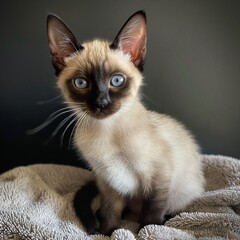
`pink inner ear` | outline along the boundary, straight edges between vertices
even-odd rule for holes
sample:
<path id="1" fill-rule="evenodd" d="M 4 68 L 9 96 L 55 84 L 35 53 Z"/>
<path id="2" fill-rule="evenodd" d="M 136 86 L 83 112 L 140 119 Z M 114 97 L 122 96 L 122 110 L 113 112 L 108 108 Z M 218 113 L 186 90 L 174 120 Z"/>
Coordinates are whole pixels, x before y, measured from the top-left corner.
<path id="1" fill-rule="evenodd" d="M 131 56 L 131 61 L 135 64 L 133 65 L 138 66 L 143 60 L 145 56 L 146 50 L 146 28 L 144 27 L 140 27 L 142 28 L 138 28 L 137 31 L 133 32 L 130 35 L 126 34 L 126 36 L 122 38 L 120 43 L 122 51 L 125 53 L 129 53 Z"/>
<path id="2" fill-rule="evenodd" d="M 139 41 L 137 42 L 136 43 L 133 49 L 133 52 L 131 51 L 132 60 L 135 65 L 141 64 L 139 63 L 144 59 L 146 51 L 146 39 L 144 33 L 145 32 L 142 32 L 140 38 L 139 36 Z"/>

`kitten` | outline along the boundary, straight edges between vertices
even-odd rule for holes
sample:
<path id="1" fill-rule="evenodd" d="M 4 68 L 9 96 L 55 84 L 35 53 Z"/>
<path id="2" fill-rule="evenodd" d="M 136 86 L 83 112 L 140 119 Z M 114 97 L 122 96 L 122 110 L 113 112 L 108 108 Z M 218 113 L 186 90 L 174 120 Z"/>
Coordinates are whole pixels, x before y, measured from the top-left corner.
<path id="1" fill-rule="evenodd" d="M 142 226 L 148 224 L 163 224 L 165 220 L 165 215 L 175 213 L 184 208 L 204 191 L 204 179 L 199 148 L 194 139 L 182 124 L 168 116 L 147 110 L 143 105 L 140 98 L 140 90 L 143 83 L 143 66 L 146 53 L 146 41 L 147 37 L 146 16 L 142 10 L 132 15 L 122 27 L 113 42 L 98 39 L 80 44 L 67 26 L 57 17 L 49 14 L 47 23 L 48 29 L 48 39 L 52 57 L 52 62 L 58 78 L 57 83 L 65 99 L 74 110 L 78 119 L 75 131 L 75 146 L 81 153 L 92 169 L 96 176 L 97 185 L 101 195 L 101 206 L 100 213 L 101 219 L 99 231 L 104 234 L 108 234 L 118 227 L 123 209 L 127 204 L 134 205 L 133 203 L 138 202 L 139 206 L 136 212 L 140 213 Z"/>

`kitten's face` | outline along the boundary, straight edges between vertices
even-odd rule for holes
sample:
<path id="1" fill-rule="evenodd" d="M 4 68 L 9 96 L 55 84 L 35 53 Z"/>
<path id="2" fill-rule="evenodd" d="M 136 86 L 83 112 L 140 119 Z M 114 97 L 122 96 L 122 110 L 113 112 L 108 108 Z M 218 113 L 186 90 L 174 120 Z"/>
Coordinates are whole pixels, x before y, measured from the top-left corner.
<path id="1" fill-rule="evenodd" d="M 51 15 L 48 18 L 48 36 L 49 44 L 52 56 L 52 62 L 58 76 L 58 84 L 67 102 L 71 105 L 78 111 L 85 113 L 97 119 L 104 119 L 118 112 L 122 109 L 126 109 L 138 96 L 139 89 L 142 82 L 142 76 L 141 72 L 146 51 L 146 18 L 144 12 L 137 12 L 128 19 L 118 34 L 113 43 L 107 41 L 97 40 L 80 45 L 71 31 L 58 17 Z"/>
<path id="2" fill-rule="evenodd" d="M 142 76 L 140 72 L 131 61 L 130 56 L 118 50 L 112 50 L 110 47 L 110 43 L 106 41 L 95 40 L 95 41 L 83 44 L 84 49 L 70 57 L 66 59 L 66 66 L 59 76 L 58 80 L 58 84 L 62 91 L 67 101 L 97 119 L 102 119 L 107 117 L 128 106 L 137 96 L 142 80 Z"/>

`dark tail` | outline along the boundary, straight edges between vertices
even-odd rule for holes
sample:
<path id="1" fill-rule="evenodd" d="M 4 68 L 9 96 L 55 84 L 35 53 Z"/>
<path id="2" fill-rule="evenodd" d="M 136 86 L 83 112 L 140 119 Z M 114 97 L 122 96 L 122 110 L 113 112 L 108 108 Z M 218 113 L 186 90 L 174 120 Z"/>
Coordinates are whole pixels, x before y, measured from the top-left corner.
<path id="1" fill-rule="evenodd" d="M 98 193 L 98 189 L 95 182 L 91 181 L 85 185 L 80 189 L 78 191 L 75 196 L 74 201 L 74 208 L 76 213 L 80 219 L 82 223 L 88 234 L 93 234 L 97 233 L 97 223 L 96 218 L 91 207 L 91 204 L 94 198 Z"/>

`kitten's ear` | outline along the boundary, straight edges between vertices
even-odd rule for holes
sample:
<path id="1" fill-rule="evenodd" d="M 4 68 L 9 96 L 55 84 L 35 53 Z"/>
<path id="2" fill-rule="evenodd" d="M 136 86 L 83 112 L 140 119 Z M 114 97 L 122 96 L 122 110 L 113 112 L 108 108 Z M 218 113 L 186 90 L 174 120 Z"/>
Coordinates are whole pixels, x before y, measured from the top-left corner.
<path id="1" fill-rule="evenodd" d="M 54 15 L 48 15 L 47 20 L 47 28 L 48 40 L 51 53 L 52 57 L 52 63 L 55 69 L 57 76 L 65 67 L 65 58 L 70 56 L 75 52 L 80 50 L 84 48 L 78 43 L 78 42 L 76 38 L 69 28 L 65 25 L 61 19 Z"/>
<path id="2" fill-rule="evenodd" d="M 146 53 L 147 28 L 147 25 L 146 16 L 144 11 L 138 11 L 129 18 L 123 26 L 119 32 L 117 36 L 113 42 L 110 47 L 114 49 L 118 49 L 117 48 L 121 50 L 125 53 L 129 53 L 131 57 L 131 60 L 138 69 L 142 70 L 142 69 Z"/>

